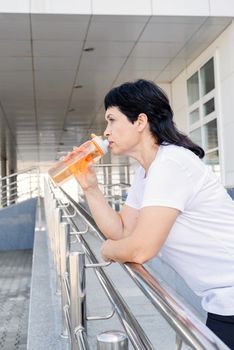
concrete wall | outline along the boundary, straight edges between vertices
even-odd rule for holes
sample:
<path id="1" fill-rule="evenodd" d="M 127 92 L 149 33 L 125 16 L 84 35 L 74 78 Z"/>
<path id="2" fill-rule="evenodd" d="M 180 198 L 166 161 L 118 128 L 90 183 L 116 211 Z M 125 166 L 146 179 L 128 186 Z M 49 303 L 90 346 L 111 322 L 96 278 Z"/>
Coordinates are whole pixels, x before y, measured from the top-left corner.
<path id="1" fill-rule="evenodd" d="M 35 222 L 36 208 L 37 198 L 33 198 L 17 204 L 12 205 L 6 208 L 0 209 L 0 251 L 12 250 L 21 249 L 33 249 L 34 236 Z"/>
<path id="2" fill-rule="evenodd" d="M 215 69 L 217 93 L 217 99 L 216 97 L 218 115 L 217 119 L 218 123 L 218 131 L 222 180 L 223 184 L 227 187 L 234 187 L 234 159 L 233 155 L 234 143 L 234 115 L 234 46 L 234 21 L 209 47 L 172 82 L 171 87 L 171 99 L 173 108 L 175 115 L 175 120 L 180 130 L 188 132 L 187 119 L 187 103 L 186 80 L 206 62 L 210 57 L 215 56 Z"/>

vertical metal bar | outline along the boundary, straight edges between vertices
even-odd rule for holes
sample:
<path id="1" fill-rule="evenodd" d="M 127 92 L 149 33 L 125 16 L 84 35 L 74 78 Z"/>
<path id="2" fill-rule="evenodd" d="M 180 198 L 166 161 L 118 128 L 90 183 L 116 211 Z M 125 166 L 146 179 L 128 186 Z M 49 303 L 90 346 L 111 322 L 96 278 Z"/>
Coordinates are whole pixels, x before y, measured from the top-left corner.
<path id="1" fill-rule="evenodd" d="M 85 330 L 79 329 L 76 334 L 77 343 L 78 347 L 79 350 L 89 350 L 90 348 L 87 340 L 87 336 L 85 332 L 83 331 Z"/>
<path id="2" fill-rule="evenodd" d="M 56 266 L 56 259 L 55 238 L 55 210 L 57 206 L 57 201 L 52 197 L 50 209 L 50 216 L 48 216 L 48 220 L 47 221 L 49 225 L 50 239 L 51 249 L 53 260 L 54 269 Z"/>
<path id="3" fill-rule="evenodd" d="M 38 200 L 38 223 L 40 230 L 42 227 L 42 198 L 39 194 L 38 192 L 37 202 Z"/>
<path id="4" fill-rule="evenodd" d="M 55 211 L 55 228 L 54 232 L 55 244 L 55 254 L 56 280 L 56 293 L 59 294 L 61 293 L 61 273 L 60 254 L 60 234 L 59 232 L 60 228 L 60 224 L 62 220 L 62 212 L 60 208 L 56 208 Z"/>
<path id="5" fill-rule="evenodd" d="M 183 343 L 181 338 L 177 335 L 179 334 L 176 334 L 176 343 L 175 350 L 181 350 L 182 346 Z"/>
<path id="6" fill-rule="evenodd" d="M 73 252 L 69 254 L 69 266 L 70 288 L 71 286 L 70 295 L 70 309 L 71 331 L 71 350 L 77 350 L 77 344 L 76 333 L 78 333 L 80 329 L 86 329 L 86 301 L 85 278 L 85 256 L 83 252 Z"/>
<path id="7" fill-rule="evenodd" d="M 128 350 L 128 339 L 125 333 L 120 331 L 110 331 L 112 330 L 101 333 L 97 337 L 97 350 Z"/>
<path id="8" fill-rule="evenodd" d="M 126 181 L 129 185 L 130 183 L 130 165 L 129 158 L 127 158 L 126 173 Z"/>
<path id="9" fill-rule="evenodd" d="M 67 265 L 68 250 L 69 248 L 68 239 L 70 232 L 70 225 L 67 223 L 61 223 L 60 226 L 60 259 L 61 269 L 60 267 L 61 273 L 61 292 L 62 314 L 62 329 L 61 336 L 66 337 L 68 336 L 68 332 L 67 325 L 66 316 L 65 312 L 68 305 L 67 295 L 66 291 L 65 280 L 68 268 Z"/>
<path id="10" fill-rule="evenodd" d="M 36 177 L 37 183 L 38 197 L 38 198 L 41 197 L 41 192 L 40 177 L 40 170 L 41 169 L 37 168 L 36 173 L 37 179 Z"/>
<path id="11" fill-rule="evenodd" d="M 29 172 L 29 195 L 31 199 L 32 197 L 32 184 L 31 179 L 32 181 L 31 177 L 32 175 L 30 170 Z"/>
<path id="12" fill-rule="evenodd" d="M 103 184 L 109 185 L 108 184 L 106 172 L 106 167 L 104 164 L 103 168 L 101 168 L 103 172 L 102 177 L 103 175 Z M 107 195 L 107 190 L 106 192 L 107 187 L 104 187 L 104 194 Z"/>

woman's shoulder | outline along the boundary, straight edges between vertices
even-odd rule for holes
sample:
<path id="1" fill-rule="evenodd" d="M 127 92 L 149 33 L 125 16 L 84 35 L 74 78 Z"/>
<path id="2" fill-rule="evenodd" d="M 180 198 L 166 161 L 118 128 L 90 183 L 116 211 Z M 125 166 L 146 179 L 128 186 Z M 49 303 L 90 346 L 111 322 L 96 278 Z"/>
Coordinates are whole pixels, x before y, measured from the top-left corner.
<path id="1" fill-rule="evenodd" d="M 170 160 L 178 163 L 187 164 L 185 163 L 191 164 L 191 163 L 195 165 L 196 164 L 201 166 L 204 167 L 204 164 L 198 156 L 188 149 L 184 147 L 171 144 L 163 144 L 160 146 L 161 150 L 161 160 Z"/>
<path id="2" fill-rule="evenodd" d="M 180 146 L 164 144 L 160 146 L 160 151 L 158 157 L 156 157 L 154 164 L 152 164 L 151 170 L 158 171 L 159 169 L 163 169 L 163 171 L 167 171 L 176 176 L 176 173 L 183 173 L 190 177 L 195 177 L 198 179 L 204 176 L 207 172 L 207 167 L 200 158 L 191 151 L 185 148 Z"/>

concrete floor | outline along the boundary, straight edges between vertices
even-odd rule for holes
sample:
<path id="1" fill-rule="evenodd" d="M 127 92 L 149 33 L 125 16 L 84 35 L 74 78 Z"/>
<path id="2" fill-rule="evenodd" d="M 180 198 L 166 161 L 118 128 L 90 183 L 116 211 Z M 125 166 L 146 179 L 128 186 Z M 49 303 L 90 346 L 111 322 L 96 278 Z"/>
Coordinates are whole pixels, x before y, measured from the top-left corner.
<path id="1" fill-rule="evenodd" d="M 12 251 L 0 252 L 0 350 L 26 350 L 27 346 L 27 333 L 28 323 L 29 305 L 30 289 L 32 265 L 32 250 L 18 250 Z"/>

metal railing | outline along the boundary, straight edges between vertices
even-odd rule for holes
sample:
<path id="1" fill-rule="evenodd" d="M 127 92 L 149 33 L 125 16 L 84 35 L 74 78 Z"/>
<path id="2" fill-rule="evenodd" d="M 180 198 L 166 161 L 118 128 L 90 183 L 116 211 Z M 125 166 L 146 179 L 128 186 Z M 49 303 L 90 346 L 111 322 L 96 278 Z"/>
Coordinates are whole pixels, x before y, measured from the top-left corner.
<path id="1" fill-rule="evenodd" d="M 54 186 L 50 181 L 45 190 L 46 214 L 51 249 L 53 253 L 54 265 L 57 272 L 57 290 L 61 292 L 62 312 L 62 335 L 69 338 L 71 342 L 71 349 L 89 349 L 86 331 L 87 322 L 93 319 L 107 319 L 116 313 L 134 349 L 141 350 L 154 350 L 153 345 L 110 279 L 103 269 L 111 263 L 99 262 L 86 240 L 85 235 L 89 228 L 96 231 L 100 239 L 105 239 L 88 212 L 61 189 Z M 184 342 L 193 350 L 228 350 L 227 346 L 208 329 L 176 296 L 160 285 L 156 278 L 142 265 L 129 263 L 121 265 L 147 298 L 166 320 L 176 333 L 175 349 L 180 350 Z M 85 270 L 93 267 L 99 281 L 112 305 L 113 311 L 109 316 L 86 316 L 86 309 Z M 79 251 L 71 252 L 69 248 L 70 242 L 75 235 L 80 245 Z M 81 218 L 86 228 L 83 230 L 79 230 Z M 85 264 L 84 255 L 89 259 L 90 264 Z"/>
<path id="2" fill-rule="evenodd" d="M 130 178 L 133 177 L 134 172 L 130 168 L 129 164 L 108 164 L 95 164 L 94 167 L 97 175 L 98 183 L 101 190 L 108 201 L 110 206 L 118 212 L 126 200 L 128 188 L 130 187 Z M 83 193 L 78 190 L 77 200 L 80 204 L 85 203 L 85 199 Z"/>
<path id="3" fill-rule="evenodd" d="M 33 197 L 40 196 L 39 170 L 37 167 L 31 167 L 4 177 L 0 177 L 0 207 L 5 207 L 23 200 L 25 200 Z"/>

